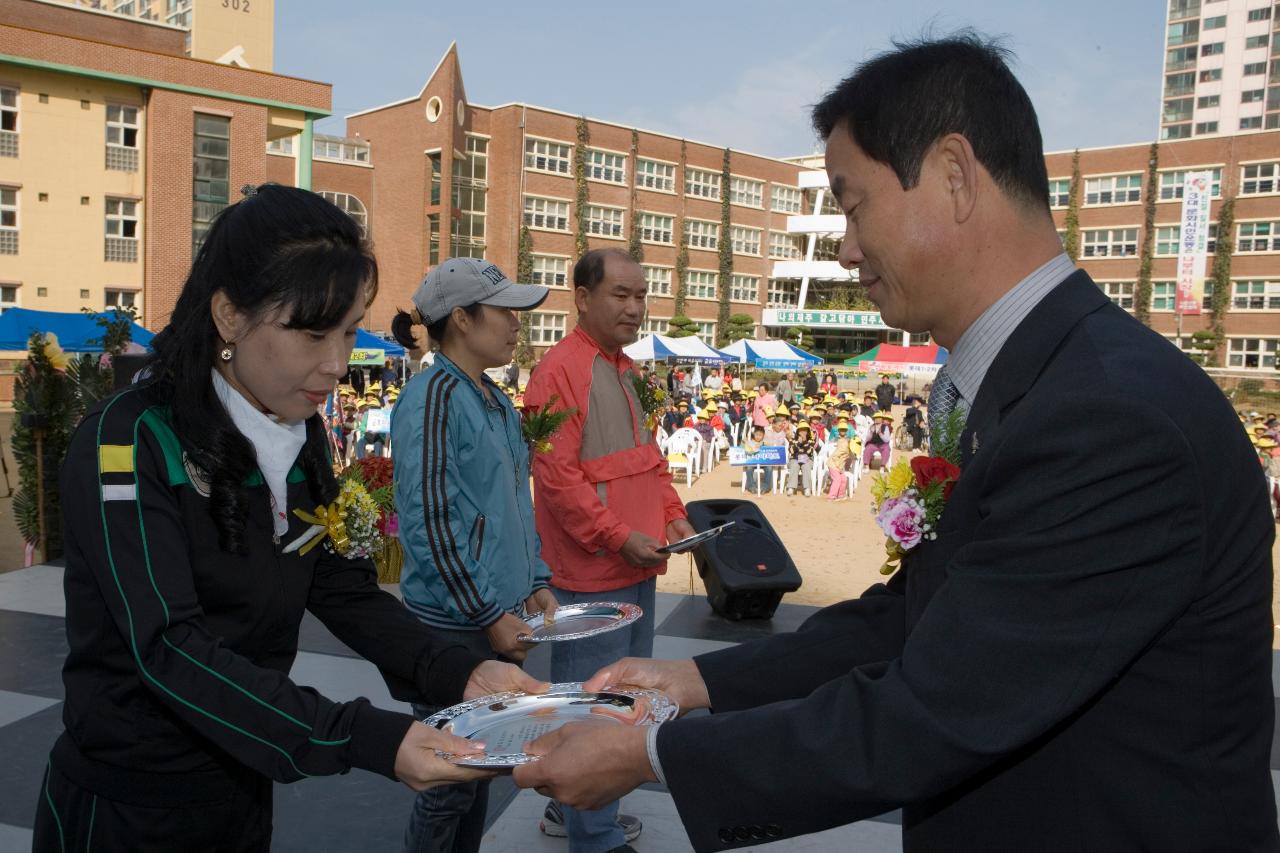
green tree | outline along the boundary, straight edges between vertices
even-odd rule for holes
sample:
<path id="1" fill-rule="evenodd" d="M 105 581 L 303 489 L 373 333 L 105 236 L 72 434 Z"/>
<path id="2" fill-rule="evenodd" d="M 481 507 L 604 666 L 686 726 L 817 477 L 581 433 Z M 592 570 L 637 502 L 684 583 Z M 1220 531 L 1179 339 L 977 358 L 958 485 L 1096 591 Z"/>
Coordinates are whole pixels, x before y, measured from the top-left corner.
<path id="1" fill-rule="evenodd" d="M 785 331 L 783 337 L 784 340 L 796 346 L 804 347 L 806 343 L 811 346 L 813 334 L 811 329 L 806 325 L 788 327 Z"/>
<path id="2" fill-rule="evenodd" d="M 675 267 L 674 313 L 678 316 L 683 316 L 686 305 L 686 281 L 689 261 L 688 242 L 685 224 L 684 205 L 684 194 L 678 196 L 681 200 L 676 225 L 678 240 L 678 246 Z M 687 146 L 685 141 L 681 139 L 680 156 L 680 179 L 683 180 L 687 170 Z"/>
<path id="3" fill-rule="evenodd" d="M 684 315 L 678 314 L 668 321 L 668 327 L 667 336 L 675 338 L 692 336 L 696 335 L 699 330 L 697 322 Z"/>
<path id="4" fill-rule="evenodd" d="M 1235 249 L 1234 230 L 1234 216 L 1235 194 L 1225 198 L 1219 211 L 1216 247 L 1210 276 L 1213 286 L 1211 301 L 1212 318 L 1210 327 L 1212 347 L 1206 354 L 1206 365 L 1211 366 L 1221 365 L 1225 355 L 1225 319 L 1231 297 L 1231 268 Z"/>
<path id="5" fill-rule="evenodd" d="M 1152 289 L 1152 271 L 1155 224 L 1159 153 L 1158 141 L 1150 145 L 1145 195 L 1143 237 L 1140 259 L 1139 275 L 1135 288 L 1134 301 L 1134 317 L 1145 325 L 1150 326 L 1150 308 Z"/>
<path id="6" fill-rule="evenodd" d="M 522 225 L 519 233 L 516 280 L 521 283 L 531 283 L 533 275 L 532 239 L 528 226 Z M 530 342 L 530 332 L 531 312 L 524 311 L 520 313 L 520 325 L 517 344 L 513 358 L 519 366 L 529 368 L 534 364 L 533 352 Z"/>
<path id="7" fill-rule="evenodd" d="M 750 315 L 739 313 L 731 316 L 728 321 L 723 345 L 742 339 L 753 339 L 755 330 L 755 322 Z"/>
<path id="8" fill-rule="evenodd" d="M 1073 263 L 1078 261 L 1080 253 L 1080 238 L 1079 219 L 1081 175 L 1080 170 L 1080 156 L 1078 148 L 1073 154 L 1072 161 L 1072 172 L 1069 187 L 1068 204 L 1063 241 L 1064 250 Z"/>
<path id="9" fill-rule="evenodd" d="M 637 165 L 639 138 L 638 130 L 633 129 L 631 133 L 631 152 L 632 176 L 629 200 L 629 218 L 630 226 L 628 248 L 628 254 L 637 263 L 642 263 L 644 258 L 643 244 L 641 238 L 640 218 L 637 211 L 638 170 Z"/>
<path id="10" fill-rule="evenodd" d="M 733 252 L 731 234 L 730 206 L 731 156 L 730 148 L 724 148 L 721 176 L 721 233 L 718 248 L 719 272 L 718 302 L 716 343 L 721 346 L 725 345 L 728 341 L 726 336 L 730 317 L 730 295 L 733 271 Z"/>
<path id="11" fill-rule="evenodd" d="M 589 201 L 589 194 L 586 176 L 587 162 L 587 154 L 590 143 L 589 129 L 585 116 L 580 116 L 577 120 L 577 143 L 574 154 L 575 184 L 575 254 L 580 259 L 588 250 L 587 225 L 587 208 Z"/>

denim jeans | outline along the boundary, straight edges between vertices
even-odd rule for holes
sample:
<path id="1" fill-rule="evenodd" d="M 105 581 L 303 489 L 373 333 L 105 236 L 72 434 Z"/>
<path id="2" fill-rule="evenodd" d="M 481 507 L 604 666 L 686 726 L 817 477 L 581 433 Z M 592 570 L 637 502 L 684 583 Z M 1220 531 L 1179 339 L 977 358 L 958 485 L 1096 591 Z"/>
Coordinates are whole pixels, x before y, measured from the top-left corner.
<path id="1" fill-rule="evenodd" d="M 556 683 L 584 681 L 604 666 L 624 657 L 651 657 L 655 630 L 654 616 L 656 579 L 650 578 L 632 586 L 600 592 L 576 592 L 554 588 L 553 592 L 560 604 L 606 601 L 637 604 L 643 609 L 643 617 L 629 626 L 586 639 L 551 644 L 551 680 Z M 624 837 L 617 819 L 618 805 L 616 801 L 598 810 L 582 811 L 563 806 L 570 853 L 603 853 L 624 844 Z"/>
<path id="2" fill-rule="evenodd" d="M 437 786 L 418 793 L 414 802 L 404 840 L 404 853 L 478 853 L 483 838 L 489 791 L 490 779 L 477 782 Z M 495 656 L 483 631 L 452 631 L 434 628 L 433 633 L 440 634 L 442 645 L 461 644 L 478 655 L 491 658 Z M 411 707 L 416 718 L 422 721 L 444 707 L 415 704 Z"/>

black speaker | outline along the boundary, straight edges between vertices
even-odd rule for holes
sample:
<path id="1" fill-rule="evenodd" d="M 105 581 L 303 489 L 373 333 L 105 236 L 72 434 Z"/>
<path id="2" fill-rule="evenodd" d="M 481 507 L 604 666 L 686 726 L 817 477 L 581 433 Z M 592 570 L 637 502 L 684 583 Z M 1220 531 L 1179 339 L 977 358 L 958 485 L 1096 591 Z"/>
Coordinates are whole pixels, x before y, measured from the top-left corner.
<path id="1" fill-rule="evenodd" d="M 732 620 L 771 618 L 785 593 L 799 589 L 802 583 L 801 576 L 777 534 L 756 504 L 745 500 L 726 499 L 694 501 L 686 505 L 689 521 L 696 531 L 701 532 L 733 520 L 735 524 L 719 535 L 693 550 L 696 567 L 704 583 L 710 605 L 715 612 Z"/>

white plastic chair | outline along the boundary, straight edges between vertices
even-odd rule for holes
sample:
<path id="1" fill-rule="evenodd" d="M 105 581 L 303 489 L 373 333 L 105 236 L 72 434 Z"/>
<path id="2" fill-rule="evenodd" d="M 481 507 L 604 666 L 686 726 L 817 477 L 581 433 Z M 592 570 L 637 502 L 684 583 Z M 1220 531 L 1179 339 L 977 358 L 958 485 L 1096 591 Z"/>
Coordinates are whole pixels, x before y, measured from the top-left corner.
<path id="1" fill-rule="evenodd" d="M 682 427 L 674 432 L 667 441 L 667 455 L 670 462 L 671 455 L 684 456 L 688 463 L 686 469 L 687 483 L 691 486 L 694 479 L 703 472 L 702 463 L 705 450 L 705 443 L 700 433 L 691 427 Z M 683 467 L 677 464 L 671 464 L 672 469 Z"/>
<path id="2" fill-rule="evenodd" d="M 811 473 L 810 492 L 815 497 L 821 494 L 828 476 L 828 465 L 830 457 L 834 450 L 834 443 L 819 445 L 815 455 Z"/>

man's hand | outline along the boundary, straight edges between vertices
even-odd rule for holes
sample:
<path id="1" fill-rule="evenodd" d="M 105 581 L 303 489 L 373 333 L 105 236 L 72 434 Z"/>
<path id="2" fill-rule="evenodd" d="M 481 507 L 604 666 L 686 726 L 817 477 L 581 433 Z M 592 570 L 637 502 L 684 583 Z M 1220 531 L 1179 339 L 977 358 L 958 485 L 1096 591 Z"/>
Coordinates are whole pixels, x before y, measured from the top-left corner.
<path id="1" fill-rule="evenodd" d="M 534 678 L 514 664 L 493 660 L 489 660 L 481 663 L 473 670 L 464 690 L 463 699 L 468 700 L 497 693 L 517 691 L 536 694 L 545 692 L 551 686 Z"/>
<path id="2" fill-rule="evenodd" d="M 676 542 L 694 535 L 697 533 L 685 517 L 671 521 L 665 528 L 665 535 L 668 544 Z"/>
<path id="3" fill-rule="evenodd" d="M 527 614 L 531 615 L 541 612 L 544 617 L 544 621 L 548 618 L 553 616 L 558 607 L 558 602 L 551 590 L 545 587 L 534 592 L 526 599 L 524 606 Z"/>
<path id="4" fill-rule="evenodd" d="M 646 782 L 656 781 L 646 749 L 647 730 L 642 727 L 626 726 L 611 722 L 579 722 L 566 725 L 525 745 L 524 751 L 541 757 L 538 761 L 519 766 L 513 771 L 513 779 L 520 788 L 535 788 L 540 792 L 576 809 L 595 809 L 615 800 Z"/>
<path id="5" fill-rule="evenodd" d="M 666 556 L 655 551 L 661 545 L 658 541 L 637 530 L 632 530 L 619 552 L 622 557 L 629 565 L 640 568 L 658 565 L 666 560 Z"/>
<path id="6" fill-rule="evenodd" d="M 676 702 L 683 713 L 691 710 L 710 707 L 710 700 L 706 684 L 693 660 L 674 661 L 643 658 L 625 658 L 601 669 L 583 684 L 584 691 L 596 692 L 617 686 L 627 686 L 659 690 Z"/>
<path id="7" fill-rule="evenodd" d="M 394 771 L 398 779 L 416 792 L 439 785 L 473 781 L 494 776 L 493 772 L 455 765 L 448 759 L 437 754 L 437 750 L 454 755 L 483 755 L 484 744 L 443 732 L 419 722 L 413 722 L 397 750 Z"/>
<path id="8" fill-rule="evenodd" d="M 500 619 L 486 628 L 485 632 L 491 647 L 498 654 L 510 660 L 517 661 L 523 661 L 528 653 L 528 645 L 517 638 L 521 635 L 529 634 L 529 626 L 521 619 L 510 613 L 504 613 Z"/>

